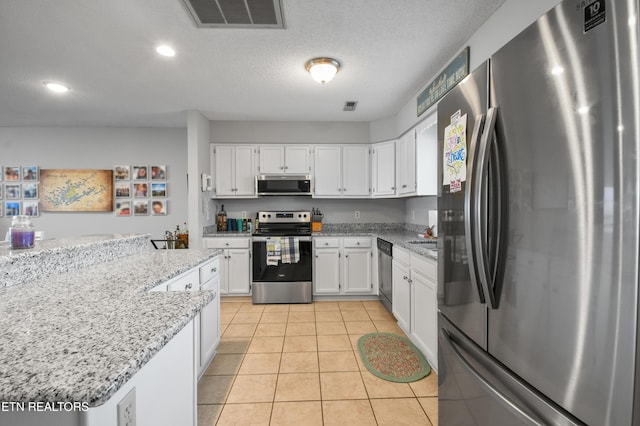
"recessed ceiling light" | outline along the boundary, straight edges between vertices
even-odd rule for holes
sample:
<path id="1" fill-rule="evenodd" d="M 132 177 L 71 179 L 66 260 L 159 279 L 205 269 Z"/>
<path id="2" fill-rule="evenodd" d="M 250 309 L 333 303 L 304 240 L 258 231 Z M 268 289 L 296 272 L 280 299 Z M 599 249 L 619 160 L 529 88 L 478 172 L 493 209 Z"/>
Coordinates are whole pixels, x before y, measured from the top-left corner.
<path id="1" fill-rule="evenodd" d="M 167 57 L 174 57 L 176 54 L 175 50 L 171 47 L 167 45 L 161 45 L 157 47 L 156 48 L 156 52 L 161 55 Z"/>
<path id="2" fill-rule="evenodd" d="M 57 93 L 65 93 L 71 90 L 72 89 L 68 86 L 62 83 L 50 81 L 43 81 L 43 84 L 51 91 Z"/>

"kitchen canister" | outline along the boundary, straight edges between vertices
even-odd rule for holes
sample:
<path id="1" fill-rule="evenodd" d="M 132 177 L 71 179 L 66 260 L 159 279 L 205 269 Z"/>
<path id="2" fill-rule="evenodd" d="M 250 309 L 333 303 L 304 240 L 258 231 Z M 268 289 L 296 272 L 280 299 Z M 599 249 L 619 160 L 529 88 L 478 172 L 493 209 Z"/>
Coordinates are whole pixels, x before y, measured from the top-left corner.
<path id="1" fill-rule="evenodd" d="M 35 233 L 34 228 L 29 217 L 24 215 L 13 216 L 11 225 L 9 229 L 9 233 L 10 249 L 26 249 L 34 247 Z"/>

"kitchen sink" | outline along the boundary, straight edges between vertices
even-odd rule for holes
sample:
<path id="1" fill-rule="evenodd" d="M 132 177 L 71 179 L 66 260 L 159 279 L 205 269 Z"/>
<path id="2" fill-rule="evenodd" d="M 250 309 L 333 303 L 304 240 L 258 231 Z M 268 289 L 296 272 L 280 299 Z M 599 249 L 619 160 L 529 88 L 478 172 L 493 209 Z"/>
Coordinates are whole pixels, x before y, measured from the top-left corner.
<path id="1" fill-rule="evenodd" d="M 437 243 L 437 241 L 427 240 L 411 240 L 413 241 L 408 241 L 409 244 L 430 245 L 436 245 Z"/>

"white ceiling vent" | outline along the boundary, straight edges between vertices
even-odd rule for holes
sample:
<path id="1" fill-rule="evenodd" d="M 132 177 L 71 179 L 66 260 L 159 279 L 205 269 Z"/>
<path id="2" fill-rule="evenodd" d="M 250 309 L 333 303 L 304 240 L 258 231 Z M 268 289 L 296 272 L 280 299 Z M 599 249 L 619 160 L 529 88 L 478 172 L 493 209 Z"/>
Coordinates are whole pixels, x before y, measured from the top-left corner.
<path id="1" fill-rule="evenodd" d="M 273 28 L 280 29 L 284 27 L 280 0 L 182 0 L 191 14 L 195 21 L 197 26 L 203 28 Z"/>
<path id="2" fill-rule="evenodd" d="M 358 103 L 357 101 L 347 101 L 346 103 L 345 101 L 344 111 L 355 111 L 356 107 Z"/>

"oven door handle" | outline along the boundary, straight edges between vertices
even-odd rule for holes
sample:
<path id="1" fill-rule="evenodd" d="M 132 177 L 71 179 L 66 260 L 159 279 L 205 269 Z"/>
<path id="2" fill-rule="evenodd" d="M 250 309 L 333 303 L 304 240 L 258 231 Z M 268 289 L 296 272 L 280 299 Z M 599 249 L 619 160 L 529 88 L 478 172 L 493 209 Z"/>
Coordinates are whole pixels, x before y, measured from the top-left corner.
<path id="1" fill-rule="evenodd" d="M 258 242 L 264 242 L 271 238 L 296 238 L 301 242 L 307 242 L 311 241 L 312 237 L 310 236 L 285 236 L 277 237 L 279 236 L 267 237 L 268 236 L 259 237 L 253 236 L 251 241 Z"/>

